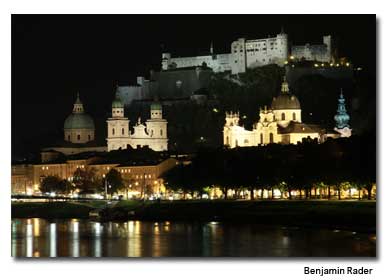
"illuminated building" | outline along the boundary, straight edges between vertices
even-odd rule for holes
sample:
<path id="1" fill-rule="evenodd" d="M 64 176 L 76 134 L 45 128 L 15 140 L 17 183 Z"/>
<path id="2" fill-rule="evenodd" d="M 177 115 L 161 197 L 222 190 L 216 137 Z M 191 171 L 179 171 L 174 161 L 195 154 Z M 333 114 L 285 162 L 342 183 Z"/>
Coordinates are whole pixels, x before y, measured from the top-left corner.
<path id="1" fill-rule="evenodd" d="M 273 143 L 290 144 L 296 144 L 306 139 L 316 140 L 319 143 L 323 142 L 329 137 L 336 138 L 341 137 L 349 137 L 351 134 L 342 133 L 344 128 L 345 131 L 350 128 L 345 126 L 349 119 L 346 115 L 345 106 L 339 105 L 338 115 L 335 118 L 339 124 L 334 132 L 329 132 L 317 125 L 303 123 L 301 119 L 301 108 L 300 103 L 297 97 L 289 92 L 288 84 L 285 77 L 281 87 L 281 95 L 274 97 L 270 108 L 265 107 L 260 110 L 259 116 L 260 118 L 258 123 L 254 124 L 253 130 L 247 130 L 239 124 L 240 118 L 239 113 L 226 113 L 225 125 L 223 131 L 223 144 L 231 148 L 242 146 L 252 146 L 265 145 Z M 344 99 L 340 99 L 339 102 L 344 102 Z"/>

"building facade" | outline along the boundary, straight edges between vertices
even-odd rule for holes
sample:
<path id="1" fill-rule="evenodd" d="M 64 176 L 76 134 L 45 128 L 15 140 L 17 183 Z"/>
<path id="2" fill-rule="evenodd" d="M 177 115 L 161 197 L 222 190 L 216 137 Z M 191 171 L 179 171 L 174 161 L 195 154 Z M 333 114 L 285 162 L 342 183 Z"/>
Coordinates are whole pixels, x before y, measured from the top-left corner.
<path id="1" fill-rule="evenodd" d="M 291 55 L 296 59 L 300 60 L 302 59 L 310 61 L 328 62 L 328 63 L 333 61 L 332 39 L 330 35 L 325 35 L 327 36 L 323 36 L 323 44 L 312 45 L 308 44 L 302 45 L 296 45 L 291 47 Z"/>
<path id="2" fill-rule="evenodd" d="M 122 149 L 126 149 L 129 146 L 133 148 L 148 146 L 151 149 L 155 151 L 164 151 L 168 150 L 167 121 L 163 118 L 162 111 L 162 105 L 158 102 L 152 103 L 150 110 L 150 118 L 143 124 L 139 118 L 137 123 L 133 127 L 133 132 L 129 130 L 130 120 L 124 116 L 124 105 L 117 94 L 115 99 L 112 103 L 112 117 L 107 120 L 107 151 Z"/>
<path id="3" fill-rule="evenodd" d="M 239 124 L 240 118 L 239 113 L 226 113 L 226 119 L 223 131 L 223 144 L 231 148 L 242 146 L 252 146 L 265 145 L 273 143 L 290 144 L 296 144 L 306 139 L 316 140 L 320 143 L 326 140 L 327 137 L 331 137 L 336 138 L 341 136 L 350 137 L 346 134 L 340 134 L 340 131 L 328 132 L 317 125 L 303 123 L 301 117 L 301 108 L 300 103 L 297 97 L 289 92 L 288 84 L 285 77 L 281 87 L 281 95 L 274 97 L 270 108 L 265 107 L 261 109 L 259 114 L 260 120 L 253 126 L 253 130 L 247 130 Z M 343 127 L 349 121 L 344 117 Z"/>
<path id="4" fill-rule="evenodd" d="M 162 70 L 169 70 L 179 68 L 198 66 L 205 66 L 209 67 L 216 73 L 220 72 L 231 71 L 231 74 L 244 73 L 247 69 L 274 63 L 282 66 L 288 57 L 288 36 L 283 31 L 275 37 L 271 38 L 248 40 L 244 38 L 240 38 L 231 43 L 231 52 L 223 54 L 214 54 L 212 44 L 208 55 L 189 57 L 174 57 L 169 53 L 162 53 Z"/>
<path id="5" fill-rule="evenodd" d="M 99 180 L 103 180 L 108 172 L 112 169 L 114 169 L 120 172 L 125 186 L 130 188 L 134 195 L 140 195 L 143 188 L 147 188 L 152 193 L 158 193 L 165 191 L 164 182 L 161 175 L 176 166 L 177 161 L 171 157 L 163 160 L 148 162 L 133 161 L 126 163 L 105 163 L 98 157 L 91 156 L 86 158 L 67 159 L 63 162 L 45 162 L 34 164 L 18 164 L 12 165 L 11 183 L 12 189 L 12 195 L 23 194 L 29 195 L 40 194 L 40 186 L 43 179 L 48 176 L 56 176 L 63 180 L 73 181 L 73 175 L 77 169 L 86 170 L 93 170 L 96 178 Z"/>

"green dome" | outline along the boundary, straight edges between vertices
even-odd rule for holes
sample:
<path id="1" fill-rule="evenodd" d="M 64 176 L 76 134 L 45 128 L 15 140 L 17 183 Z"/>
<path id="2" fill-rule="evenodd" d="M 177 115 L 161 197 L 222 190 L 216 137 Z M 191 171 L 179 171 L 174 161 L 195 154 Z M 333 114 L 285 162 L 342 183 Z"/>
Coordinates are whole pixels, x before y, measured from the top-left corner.
<path id="1" fill-rule="evenodd" d="M 122 102 L 119 97 L 116 97 L 112 103 L 112 108 L 122 108 L 124 107 Z"/>
<path id="2" fill-rule="evenodd" d="M 162 107 L 160 103 L 152 103 L 151 106 L 151 110 L 162 110 Z"/>
<path id="3" fill-rule="evenodd" d="M 64 129 L 95 129 L 94 122 L 92 118 L 88 115 L 84 113 L 72 113 L 71 115 L 66 118 L 64 125 Z"/>

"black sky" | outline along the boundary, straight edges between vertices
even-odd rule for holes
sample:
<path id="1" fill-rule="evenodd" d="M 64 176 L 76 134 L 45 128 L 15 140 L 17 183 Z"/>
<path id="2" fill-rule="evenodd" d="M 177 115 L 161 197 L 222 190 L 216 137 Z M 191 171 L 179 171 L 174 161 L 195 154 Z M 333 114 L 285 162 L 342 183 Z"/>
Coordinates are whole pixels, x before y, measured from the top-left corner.
<path id="1" fill-rule="evenodd" d="M 231 42 L 239 37 L 260 38 L 277 35 L 282 26 L 293 44 L 321 43 L 323 35 L 331 34 L 337 39 L 340 56 L 346 56 L 355 64 L 375 72 L 376 58 L 376 22 L 375 15 L 181 15 L 12 15 L 12 155 L 19 155 L 53 142 L 57 138 L 62 138 L 63 122 L 72 109 L 76 91 L 80 91 L 86 110 L 95 118 L 103 118 L 108 114 L 116 83 L 134 83 L 137 75 L 146 75 L 150 69 L 159 70 L 162 49 L 167 50 L 175 56 L 195 55 L 208 50 L 211 40 L 217 53 L 229 52 Z"/>

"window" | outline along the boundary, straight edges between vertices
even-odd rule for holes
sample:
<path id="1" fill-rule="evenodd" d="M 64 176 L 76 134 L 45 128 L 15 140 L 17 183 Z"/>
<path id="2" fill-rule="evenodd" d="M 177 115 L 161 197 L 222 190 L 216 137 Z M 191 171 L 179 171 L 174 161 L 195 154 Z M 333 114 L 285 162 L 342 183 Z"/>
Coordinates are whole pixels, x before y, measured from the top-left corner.
<path id="1" fill-rule="evenodd" d="M 270 133 L 269 138 L 270 136 L 270 143 L 273 143 L 274 142 L 273 137 L 273 133 Z"/>
<path id="2" fill-rule="evenodd" d="M 77 140 L 81 140 L 79 139 L 81 138 L 79 134 L 77 136 Z"/>
<path id="3" fill-rule="evenodd" d="M 88 134 L 88 141 L 91 141 L 91 135 Z"/>
<path id="4" fill-rule="evenodd" d="M 263 133 L 261 133 L 260 136 L 260 144 L 263 144 Z"/>
<path id="5" fill-rule="evenodd" d="M 245 144 L 248 144 L 249 142 L 248 138 L 247 140 L 246 138 L 244 141 Z"/>
<path id="6" fill-rule="evenodd" d="M 112 128 L 112 135 L 115 135 L 115 130 L 116 129 Z"/>
<path id="7" fill-rule="evenodd" d="M 163 136 L 163 131 L 164 130 L 160 129 L 160 136 Z"/>
<path id="8" fill-rule="evenodd" d="M 122 128 L 122 135 L 126 134 L 124 132 L 124 128 Z"/>
<path id="9" fill-rule="evenodd" d="M 294 111 L 293 116 L 293 120 L 296 120 L 296 113 Z"/>
<path id="10" fill-rule="evenodd" d="M 68 135 L 68 141 L 70 141 L 70 135 Z"/>
<path id="11" fill-rule="evenodd" d="M 282 113 L 282 117 L 281 115 L 282 120 L 285 120 L 285 113 Z"/>

